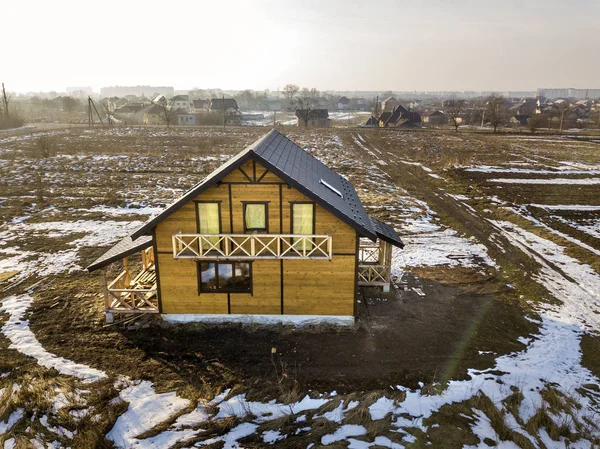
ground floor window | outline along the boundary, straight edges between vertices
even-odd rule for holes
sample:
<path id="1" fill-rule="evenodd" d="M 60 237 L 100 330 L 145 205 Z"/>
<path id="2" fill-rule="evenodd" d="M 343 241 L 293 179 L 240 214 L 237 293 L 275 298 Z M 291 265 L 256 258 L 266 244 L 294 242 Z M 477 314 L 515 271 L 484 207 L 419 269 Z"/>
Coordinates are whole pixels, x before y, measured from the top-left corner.
<path id="1" fill-rule="evenodd" d="M 252 293 L 252 283 L 251 262 L 200 262 L 198 265 L 198 271 L 199 293 L 205 292 L 210 292 L 214 293 L 218 292 L 239 293 Z"/>

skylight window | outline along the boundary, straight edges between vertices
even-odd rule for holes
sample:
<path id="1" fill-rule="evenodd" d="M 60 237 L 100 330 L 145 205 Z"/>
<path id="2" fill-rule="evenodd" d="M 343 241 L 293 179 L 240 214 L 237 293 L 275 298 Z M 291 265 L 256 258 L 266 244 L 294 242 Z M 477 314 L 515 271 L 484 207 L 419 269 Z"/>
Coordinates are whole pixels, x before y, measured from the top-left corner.
<path id="1" fill-rule="evenodd" d="M 342 193 L 331 185 L 322 179 L 319 180 L 320 184 L 322 184 L 338 195 L 343 199 L 344 197 Z"/>

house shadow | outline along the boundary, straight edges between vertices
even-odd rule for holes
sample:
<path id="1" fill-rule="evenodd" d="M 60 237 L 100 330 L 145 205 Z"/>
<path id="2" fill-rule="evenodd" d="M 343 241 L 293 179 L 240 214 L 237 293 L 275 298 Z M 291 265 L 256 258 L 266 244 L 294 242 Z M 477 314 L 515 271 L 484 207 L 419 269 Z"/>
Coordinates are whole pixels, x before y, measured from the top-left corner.
<path id="1" fill-rule="evenodd" d="M 293 381 L 303 389 L 340 392 L 389 388 L 395 384 L 417 389 L 418 384 L 468 378 L 468 368 L 483 369 L 494 366 L 494 357 L 524 348 L 516 339 L 534 332 L 535 326 L 524 318 L 520 307 L 503 302 L 493 294 L 472 293 L 428 279 L 419 279 L 409 275 L 406 284 L 386 294 L 376 289 L 362 289 L 359 296 L 357 324 L 353 327 L 337 327 L 326 325 L 301 327 L 228 324 L 160 324 L 126 334 L 128 339 L 149 357 L 172 370 L 184 381 L 199 386 L 205 383 L 259 385 L 264 382 L 280 382 L 284 379 Z"/>

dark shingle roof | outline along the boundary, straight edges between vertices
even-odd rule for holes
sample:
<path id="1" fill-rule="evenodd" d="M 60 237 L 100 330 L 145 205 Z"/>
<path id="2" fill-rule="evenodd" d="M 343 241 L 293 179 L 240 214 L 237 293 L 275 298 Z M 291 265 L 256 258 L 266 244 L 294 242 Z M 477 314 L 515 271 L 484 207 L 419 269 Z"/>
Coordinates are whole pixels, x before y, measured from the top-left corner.
<path id="1" fill-rule="evenodd" d="M 104 254 L 86 268 L 90 272 L 103 267 L 107 265 L 151 246 L 152 244 L 152 236 L 142 236 L 134 240 L 132 240 L 131 236 L 127 236 L 111 248 Z"/>
<path id="2" fill-rule="evenodd" d="M 404 247 L 404 244 L 400 238 L 398 234 L 393 227 L 381 221 L 374 218 L 370 218 L 373 223 L 375 229 L 377 234 L 381 239 L 386 241 L 397 247 L 402 248 Z"/>
<path id="3" fill-rule="evenodd" d="M 169 206 L 160 214 L 150 220 L 132 234 L 133 238 L 150 234 L 157 224 L 209 187 L 215 184 L 229 173 L 249 160 L 255 160 L 305 195 L 319 204 L 338 218 L 357 230 L 360 235 L 375 240 L 377 236 L 373 223 L 367 214 L 352 184 L 329 168 L 276 130 L 272 130 L 267 134 L 231 159 Z"/>
<path id="4" fill-rule="evenodd" d="M 216 99 L 211 99 L 211 106 L 210 106 L 212 110 L 223 109 L 223 108 L 228 109 L 232 108 L 237 110 L 238 108 L 239 110 L 238 105 L 236 100 L 235 99 L 231 99 L 225 98 L 226 99 L 218 98 L 214 98 Z"/>

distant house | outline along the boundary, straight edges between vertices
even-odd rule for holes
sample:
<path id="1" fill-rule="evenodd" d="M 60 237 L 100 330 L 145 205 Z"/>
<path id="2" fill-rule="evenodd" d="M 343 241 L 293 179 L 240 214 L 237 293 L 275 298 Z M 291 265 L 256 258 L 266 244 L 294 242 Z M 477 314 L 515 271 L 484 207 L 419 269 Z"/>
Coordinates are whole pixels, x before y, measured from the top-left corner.
<path id="1" fill-rule="evenodd" d="M 344 110 L 349 108 L 350 102 L 350 101 L 347 97 L 343 96 L 338 100 L 338 110 Z"/>
<path id="2" fill-rule="evenodd" d="M 220 98 L 216 98 L 211 100 L 210 107 L 210 112 L 218 112 L 222 113 L 224 112 L 225 116 L 235 116 L 239 108 L 236 99 Z"/>
<path id="3" fill-rule="evenodd" d="M 163 108 L 155 104 L 145 110 L 142 116 L 142 123 L 145 125 L 159 125 L 164 123 L 162 118 Z"/>
<path id="4" fill-rule="evenodd" d="M 173 109 L 178 110 L 179 110 L 186 113 L 190 112 L 190 108 L 189 97 L 188 95 L 178 95 L 171 98 L 170 101 Z"/>
<path id="5" fill-rule="evenodd" d="M 210 109 L 211 101 L 207 99 L 208 100 L 203 100 L 199 99 L 201 100 L 193 100 L 191 104 L 191 112 L 196 113 L 204 113 L 210 111 Z"/>
<path id="6" fill-rule="evenodd" d="M 509 123 L 514 126 L 526 126 L 530 119 L 529 115 L 518 114 L 513 116 L 509 119 Z"/>
<path id="7" fill-rule="evenodd" d="M 535 114 L 537 109 L 537 98 L 528 98 L 530 99 L 525 99 L 518 103 L 509 107 L 509 113 L 516 115 L 525 115 L 530 116 Z"/>
<path id="8" fill-rule="evenodd" d="M 393 97 L 390 97 L 382 101 L 381 106 L 382 104 L 382 112 L 391 112 L 396 108 L 400 106 L 401 108 L 400 102 L 401 101 L 399 101 Z"/>
<path id="9" fill-rule="evenodd" d="M 396 107 L 385 121 L 382 121 L 380 116 L 380 126 L 385 128 L 410 127 L 417 127 L 421 126 L 421 116 L 416 112 L 408 111 L 400 105 Z"/>
<path id="10" fill-rule="evenodd" d="M 143 119 L 143 113 L 146 106 L 143 103 L 139 102 L 134 103 L 130 102 L 130 103 L 121 107 L 116 109 L 114 112 L 115 117 L 127 123 L 132 124 L 141 124 Z"/>
<path id="11" fill-rule="evenodd" d="M 297 118 L 297 123 L 298 127 L 331 127 L 331 119 L 329 119 L 328 109 L 317 109 L 307 110 L 297 109 L 295 114 Z"/>
<path id="12" fill-rule="evenodd" d="M 371 116 L 363 126 L 366 127 L 377 127 L 379 122 L 379 121 L 376 117 L 372 116 Z"/>
<path id="13" fill-rule="evenodd" d="M 423 122 L 431 126 L 442 126 L 448 124 L 448 118 L 442 111 L 435 110 L 424 113 L 423 118 Z"/>
<path id="14" fill-rule="evenodd" d="M 181 114 L 177 114 L 177 124 L 180 126 L 195 126 L 196 124 L 196 118 L 197 118 L 195 114 L 187 113 L 179 113 Z"/>

